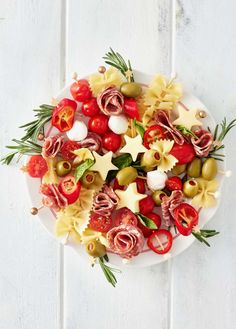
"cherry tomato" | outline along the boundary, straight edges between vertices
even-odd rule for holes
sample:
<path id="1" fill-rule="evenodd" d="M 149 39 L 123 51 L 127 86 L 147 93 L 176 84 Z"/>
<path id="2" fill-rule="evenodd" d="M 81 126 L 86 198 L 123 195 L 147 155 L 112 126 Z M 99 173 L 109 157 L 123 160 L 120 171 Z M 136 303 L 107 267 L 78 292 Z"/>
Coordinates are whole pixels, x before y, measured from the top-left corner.
<path id="1" fill-rule="evenodd" d="M 178 190 L 182 190 L 183 185 L 182 182 L 181 178 L 177 176 L 173 176 L 173 177 L 168 178 L 165 183 L 166 188 L 170 190 L 171 191 Z"/>
<path id="2" fill-rule="evenodd" d="M 75 159 L 76 155 L 72 153 L 74 150 L 78 150 L 80 147 L 79 143 L 76 143 L 78 142 L 67 140 L 69 141 L 65 141 L 60 151 L 63 158 L 65 160 L 71 161 Z"/>
<path id="3" fill-rule="evenodd" d="M 159 230 L 154 232 L 148 237 L 147 243 L 148 247 L 156 253 L 159 254 L 164 254 L 168 252 L 171 249 L 173 241 L 173 238 L 171 234 L 168 230 L 162 229 Z M 163 239 L 164 237 L 164 241 Z"/>
<path id="4" fill-rule="evenodd" d="M 92 97 L 92 93 L 90 89 L 88 81 L 84 79 L 80 79 L 82 80 L 78 80 L 73 83 L 70 88 L 70 91 L 72 95 L 75 100 L 80 102 L 84 102 L 88 100 Z"/>
<path id="5" fill-rule="evenodd" d="M 170 154 L 174 156 L 178 161 L 178 165 L 186 164 L 191 162 L 194 158 L 196 154 L 195 153 L 193 146 L 190 144 L 185 143 L 182 145 L 177 144 L 175 143 L 172 148 L 170 152 Z"/>
<path id="6" fill-rule="evenodd" d="M 121 189 L 119 190 L 124 190 L 125 186 L 123 186 L 119 185 L 118 181 L 115 177 L 113 187 L 114 190 Z"/>
<path id="7" fill-rule="evenodd" d="M 71 204 L 75 202 L 78 198 L 80 194 L 81 186 L 80 182 L 79 181 L 77 182 L 75 181 L 75 177 L 71 175 L 68 175 L 62 179 L 59 184 L 58 188 L 61 193 L 65 196 L 68 202 L 68 204 Z"/>
<path id="8" fill-rule="evenodd" d="M 125 98 L 124 101 L 124 109 L 123 109 L 125 114 L 130 117 L 130 118 L 139 120 L 139 112 L 136 100 L 132 98 Z"/>
<path id="9" fill-rule="evenodd" d="M 65 98 L 63 98 L 54 109 L 52 115 L 52 125 L 57 128 L 60 132 L 64 132 L 69 131 L 72 127 L 74 122 L 75 112 L 77 107 L 77 103 L 75 101 Z"/>
<path id="10" fill-rule="evenodd" d="M 129 209 L 125 207 L 123 208 L 121 208 L 115 212 L 114 218 L 114 222 L 115 226 L 118 226 L 122 224 L 129 225 L 137 226 L 138 222 L 137 218 L 133 212 Z"/>
<path id="11" fill-rule="evenodd" d="M 198 223 L 198 218 L 199 216 L 197 210 L 190 205 L 186 203 L 182 203 L 174 209 L 174 219 L 177 230 L 178 228 L 179 233 L 185 236 L 189 236 L 192 232 L 193 227 L 197 225 Z"/>
<path id="12" fill-rule="evenodd" d="M 144 214 L 145 216 L 148 213 L 152 212 L 154 208 L 155 204 L 155 203 L 153 199 L 149 194 L 148 196 L 140 201 L 139 202 L 139 207 L 140 213 Z"/>
<path id="13" fill-rule="evenodd" d="M 140 178 L 136 178 L 135 183 L 136 181 L 137 189 L 138 193 L 143 194 L 145 193 L 146 188 L 145 184 L 145 180 Z"/>
<path id="14" fill-rule="evenodd" d="M 96 98 L 91 98 L 91 99 L 83 103 L 82 108 L 81 110 L 84 115 L 90 117 L 92 117 L 99 113 L 100 111 L 99 107 L 98 107 Z"/>
<path id="15" fill-rule="evenodd" d="M 108 132 L 103 136 L 102 145 L 106 150 L 114 152 L 114 153 L 120 148 L 122 141 L 121 135 L 116 134 L 113 132 Z"/>
<path id="16" fill-rule="evenodd" d="M 100 232 L 105 233 L 109 231 L 111 229 L 112 225 L 112 221 L 111 217 L 102 216 L 98 214 L 94 213 L 92 213 L 90 217 L 90 220 L 89 227 L 94 230 Z"/>
<path id="17" fill-rule="evenodd" d="M 33 155 L 35 156 L 31 156 L 27 164 L 27 171 L 30 176 L 36 178 L 42 178 L 48 170 L 47 162 L 45 160 L 41 155 Z"/>
<path id="18" fill-rule="evenodd" d="M 164 131 L 162 127 L 158 125 L 153 125 L 146 130 L 144 134 L 144 146 L 148 149 L 150 149 L 149 145 L 159 139 L 164 139 L 165 137 Z"/>
<path id="19" fill-rule="evenodd" d="M 108 129 L 108 118 L 106 115 L 102 114 L 98 114 L 89 119 L 88 126 L 89 130 L 98 134 L 102 135 L 106 133 Z"/>
<path id="20" fill-rule="evenodd" d="M 139 221 L 138 222 L 138 227 L 142 230 L 144 237 L 148 237 L 154 232 L 160 228 L 161 224 L 161 217 L 157 214 L 153 213 L 149 213 L 145 215 L 145 216 L 150 219 L 156 224 L 157 228 L 158 229 L 151 229 L 145 226 Z"/>

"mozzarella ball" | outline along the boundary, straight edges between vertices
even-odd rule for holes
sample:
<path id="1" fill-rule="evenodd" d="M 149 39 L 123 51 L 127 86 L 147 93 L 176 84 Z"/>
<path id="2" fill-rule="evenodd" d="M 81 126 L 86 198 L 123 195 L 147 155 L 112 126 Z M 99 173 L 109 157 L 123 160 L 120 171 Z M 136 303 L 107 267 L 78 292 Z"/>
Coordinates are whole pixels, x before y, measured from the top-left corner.
<path id="1" fill-rule="evenodd" d="M 147 174 L 147 183 L 148 187 L 152 190 L 160 190 L 164 188 L 165 187 L 165 183 L 168 177 L 167 177 L 166 173 L 158 171 L 159 170 L 155 170 L 153 171 L 149 171 Z"/>
<path id="2" fill-rule="evenodd" d="M 117 134 L 123 134 L 127 131 L 128 127 L 128 121 L 125 115 L 111 115 L 108 122 L 108 125 L 111 130 L 112 131 Z"/>
<path id="3" fill-rule="evenodd" d="M 86 138 L 88 133 L 88 131 L 87 127 L 85 123 L 81 121 L 75 121 L 71 129 L 66 133 L 69 140 L 76 141 L 80 141 Z"/>

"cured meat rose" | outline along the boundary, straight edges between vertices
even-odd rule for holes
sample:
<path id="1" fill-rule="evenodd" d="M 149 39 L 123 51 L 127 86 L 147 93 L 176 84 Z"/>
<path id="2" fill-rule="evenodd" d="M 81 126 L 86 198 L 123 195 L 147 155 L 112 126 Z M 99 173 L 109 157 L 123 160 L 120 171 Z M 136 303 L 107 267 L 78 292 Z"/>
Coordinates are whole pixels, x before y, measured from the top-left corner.
<path id="1" fill-rule="evenodd" d="M 110 216 L 110 215 L 112 211 L 116 206 L 118 202 L 118 198 L 111 187 L 105 185 L 102 192 L 100 192 L 94 197 L 93 206 L 93 212 L 100 215 L 105 216 Z"/>
<path id="2" fill-rule="evenodd" d="M 109 116 L 112 115 L 118 115 L 122 112 L 124 104 L 124 98 L 121 92 L 119 91 L 114 87 L 109 87 L 103 91 L 97 98 L 97 102 L 99 107 L 104 114 Z"/>
<path id="3" fill-rule="evenodd" d="M 107 234 L 108 245 L 110 250 L 115 253 L 120 255 L 122 257 L 128 259 L 139 254 L 142 250 L 144 245 L 144 237 L 142 231 L 138 228 L 134 226 L 122 224 L 122 225 L 112 228 Z"/>
<path id="4" fill-rule="evenodd" d="M 208 131 L 206 131 L 201 129 L 196 131 L 195 130 L 195 134 L 198 138 L 199 139 L 195 139 L 194 137 L 191 138 L 191 142 L 197 155 L 201 157 L 207 157 L 211 149 L 213 142 L 213 138 L 212 134 Z"/>
<path id="5" fill-rule="evenodd" d="M 182 135 L 172 124 L 170 120 L 169 116 L 167 112 L 163 110 L 160 110 L 156 115 L 155 119 L 156 119 L 157 124 L 164 128 L 164 129 L 168 131 L 168 132 L 176 143 L 180 145 L 183 145 L 185 141 L 184 137 Z"/>
<path id="6" fill-rule="evenodd" d="M 99 152 L 101 150 L 102 144 L 102 139 L 98 134 L 91 132 L 89 132 L 87 136 L 84 140 L 80 141 L 80 146 L 83 148 L 87 148 L 91 151 L 94 151 Z"/>
<path id="7" fill-rule="evenodd" d="M 49 137 L 44 140 L 44 143 L 42 147 L 42 156 L 45 157 L 53 158 L 54 157 L 59 153 L 64 142 L 63 141 L 63 137 L 59 135 L 54 136 L 50 137 Z"/>
<path id="8" fill-rule="evenodd" d="M 171 194 L 170 196 L 165 196 L 162 198 L 161 209 L 162 209 L 163 221 L 164 225 L 168 227 L 173 224 L 173 212 L 176 207 L 183 202 L 183 193 L 179 190 L 174 190 Z"/>
<path id="9" fill-rule="evenodd" d="M 43 205 L 52 209 L 55 211 L 59 211 L 60 209 L 65 207 L 68 206 L 68 202 L 66 198 L 61 194 L 56 184 L 42 184 L 40 187 L 40 193 L 44 194 L 43 195 L 43 197 L 42 201 Z"/>

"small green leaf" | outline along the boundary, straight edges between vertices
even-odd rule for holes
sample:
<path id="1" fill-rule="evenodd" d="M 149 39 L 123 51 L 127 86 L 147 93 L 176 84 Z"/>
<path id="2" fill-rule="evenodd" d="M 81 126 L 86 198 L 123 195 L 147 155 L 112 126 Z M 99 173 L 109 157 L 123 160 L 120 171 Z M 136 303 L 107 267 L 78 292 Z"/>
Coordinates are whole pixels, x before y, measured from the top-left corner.
<path id="1" fill-rule="evenodd" d="M 132 157 L 131 155 L 127 153 L 128 154 L 123 154 L 115 158 L 113 158 L 112 162 L 117 168 L 122 169 L 131 165 L 132 161 Z"/>
<path id="2" fill-rule="evenodd" d="M 145 130 L 142 124 L 135 119 L 134 120 L 134 124 L 136 131 L 140 134 L 143 139 L 145 131 Z"/>
<path id="3" fill-rule="evenodd" d="M 88 169 L 93 165 L 95 161 L 91 159 L 87 159 L 87 160 L 77 167 L 75 171 L 75 176 L 76 182 L 79 181 L 79 180 Z"/>
<path id="4" fill-rule="evenodd" d="M 141 223 L 142 224 L 146 227 L 152 229 L 156 229 L 158 228 L 154 221 L 140 213 L 136 213 L 136 214 L 138 218 Z"/>

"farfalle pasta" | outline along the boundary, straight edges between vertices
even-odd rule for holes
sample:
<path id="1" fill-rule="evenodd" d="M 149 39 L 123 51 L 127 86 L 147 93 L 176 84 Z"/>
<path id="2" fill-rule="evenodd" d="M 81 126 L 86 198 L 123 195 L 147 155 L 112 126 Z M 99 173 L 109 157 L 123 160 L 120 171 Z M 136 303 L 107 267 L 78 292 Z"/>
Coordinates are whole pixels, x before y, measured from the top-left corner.
<path id="1" fill-rule="evenodd" d="M 210 114 L 205 110 L 200 109 L 191 102 L 187 104 L 182 96 L 182 86 L 174 79 L 170 80 L 162 75 L 155 75 L 148 86 L 142 82 L 142 74 L 137 82 L 130 61 L 125 61 L 120 54 L 110 49 L 104 58 L 109 67 L 100 66 L 97 72 L 84 79 L 78 79 L 74 74 L 74 80 L 63 92 L 63 96 L 51 105 L 43 104 L 36 111 L 36 116 L 33 121 L 22 126 L 24 134 L 20 140 L 14 139 L 15 144 L 7 147 L 12 151 L 0 161 L 9 165 L 15 156 L 28 155 L 27 163 L 22 169 L 38 183 L 40 200 L 38 207 L 32 207 L 31 212 L 34 216 L 43 208 L 49 208 L 48 212 L 44 211 L 44 222 L 49 221 L 55 235 L 61 238 L 64 244 L 69 243 L 77 249 L 84 248 L 92 265 L 99 264 L 107 280 L 115 287 L 117 281 L 114 274 L 117 270 L 108 266 L 109 258 L 124 264 L 131 263 L 136 259 L 138 265 L 148 258 L 157 263 L 176 253 L 176 242 L 178 238 L 178 252 L 183 249 L 185 236 L 192 236 L 209 246 L 206 239 L 219 233 L 214 230 L 202 230 L 204 223 L 202 213 L 209 214 L 204 208 L 216 207 L 220 180 L 222 180 L 222 168 L 217 164 L 225 158 L 222 152 L 224 136 L 236 125 L 236 119 L 228 124 L 225 119 L 211 131 L 204 119 Z"/>

